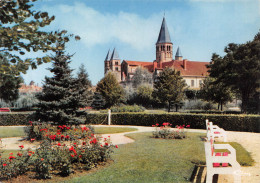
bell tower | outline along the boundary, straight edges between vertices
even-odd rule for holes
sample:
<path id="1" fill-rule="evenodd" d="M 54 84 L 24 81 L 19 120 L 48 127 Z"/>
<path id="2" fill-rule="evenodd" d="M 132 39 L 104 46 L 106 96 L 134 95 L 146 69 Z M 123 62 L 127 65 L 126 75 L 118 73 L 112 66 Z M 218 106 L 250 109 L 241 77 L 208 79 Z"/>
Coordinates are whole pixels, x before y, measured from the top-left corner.
<path id="1" fill-rule="evenodd" d="M 162 23 L 160 31 L 157 42 L 156 43 L 156 62 L 157 62 L 159 67 L 160 67 L 163 65 L 160 63 L 172 61 L 173 55 L 172 47 L 173 45 L 171 41 L 168 29 L 165 18 L 164 16 Z"/>

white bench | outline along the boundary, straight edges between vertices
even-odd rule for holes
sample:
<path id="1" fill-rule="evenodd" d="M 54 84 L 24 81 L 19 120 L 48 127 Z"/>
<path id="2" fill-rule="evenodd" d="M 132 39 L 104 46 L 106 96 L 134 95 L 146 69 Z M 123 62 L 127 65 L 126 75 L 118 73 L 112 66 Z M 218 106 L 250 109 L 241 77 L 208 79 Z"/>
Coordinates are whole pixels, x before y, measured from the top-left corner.
<path id="1" fill-rule="evenodd" d="M 227 144 L 213 144 L 213 140 L 211 140 L 211 142 L 204 142 L 206 159 L 207 172 L 206 179 L 206 183 L 212 183 L 214 174 L 233 174 L 235 183 L 240 183 L 241 181 L 241 176 L 240 165 L 236 160 L 236 151 L 231 145 Z M 215 154 L 214 149 L 227 149 L 230 153 L 231 154 L 225 153 L 216 153 Z"/>
<path id="2" fill-rule="evenodd" d="M 213 138 L 213 141 L 215 137 L 222 137 L 224 138 L 224 142 L 227 142 L 227 135 L 225 130 L 221 128 L 220 129 L 217 125 L 213 125 L 213 123 L 208 121 L 207 119 L 206 122 L 207 135 L 208 141 L 211 138 Z"/>

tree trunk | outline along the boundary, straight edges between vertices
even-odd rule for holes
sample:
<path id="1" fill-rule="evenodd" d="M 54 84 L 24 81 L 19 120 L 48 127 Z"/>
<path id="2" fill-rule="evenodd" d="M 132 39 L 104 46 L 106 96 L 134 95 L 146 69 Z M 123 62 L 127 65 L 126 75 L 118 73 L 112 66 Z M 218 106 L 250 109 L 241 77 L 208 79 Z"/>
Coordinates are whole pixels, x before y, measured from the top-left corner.
<path id="1" fill-rule="evenodd" d="M 171 106 L 170 100 L 168 103 L 168 112 L 170 112 Z"/>
<path id="2" fill-rule="evenodd" d="M 221 112 L 223 109 L 223 102 L 221 100 L 220 104 L 221 108 Z"/>
<path id="3" fill-rule="evenodd" d="M 177 113 L 178 111 L 178 104 L 175 104 L 176 110 Z"/>

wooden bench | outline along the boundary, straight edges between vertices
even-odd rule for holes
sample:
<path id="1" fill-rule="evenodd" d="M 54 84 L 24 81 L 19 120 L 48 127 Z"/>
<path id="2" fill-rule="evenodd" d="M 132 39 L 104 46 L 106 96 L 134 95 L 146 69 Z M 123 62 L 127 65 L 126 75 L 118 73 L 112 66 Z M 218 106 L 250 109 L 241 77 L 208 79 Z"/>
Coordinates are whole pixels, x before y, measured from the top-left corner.
<path id="1" fill-rule="evenodd" d="M 0 112 L 11 112 L 10 108 L 0 108 Z"/>
<path id="2" fill-rule="evenodd" d="M 206 179 L 206 183 L 212 183 L 214 174 L 233 174 L 235 183 L 240 183 L 241 181 L 241 177 L 240 164 L 237 162 L 236 157 L 236 151 L 231 145 L 227 144 L 213 144 L 213 140 L 212 138 L 210 143 L 208 141 L 204 143 L 205 149 L 206 160 L 207 172 Z M 226 149 L 231 153 L 229 154 L 226 152 L 221 153 L 219 152 L 214 152 L 215 149 Z"/>
<path id="3" fill-rule="evenodd" d="M 213 138 L 213 140 L 217 137 L 222 137 L 224 138 L 224 142 L 227 142 L 227 135 L 225 130 L 221 128 L 220 129 L 217 125 L 213 125 L 213 123 L 208 121 L 207 119 L 206 121 L 207 137 L 208 141 L 211 138 Z"/>

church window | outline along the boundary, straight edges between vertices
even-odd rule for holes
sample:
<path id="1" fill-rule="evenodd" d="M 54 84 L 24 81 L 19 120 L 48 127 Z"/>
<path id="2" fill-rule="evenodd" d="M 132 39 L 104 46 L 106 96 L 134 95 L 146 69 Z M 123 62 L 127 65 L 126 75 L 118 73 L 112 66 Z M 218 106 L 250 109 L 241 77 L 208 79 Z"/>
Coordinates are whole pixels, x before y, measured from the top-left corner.
<path id="1" fill-rule="evenodd" d="M 194 87 L 194 80 L 191 80 L 191 87 Z"/>
<path id="2" fill-rule="evenodd" d="M 202 80 L 199 80 L 199 84 L 202 85 L 203 81 L 202 83 Z"/>
<path id="3" fill-rule="evenodd" d="M 115 62 L 115 65 L 118 65 L 118 62 Z"/>
<path id="4" fill-rule="evenodd" d="M 158 52 L 159 51 L 159 47 L 157 45 L 156 47 L 156 51 Z"/>
<path id="5" fill-rule="evenodd" d="M 116 67 L 115 70 L 118 71 L 118 67 Z"/>

